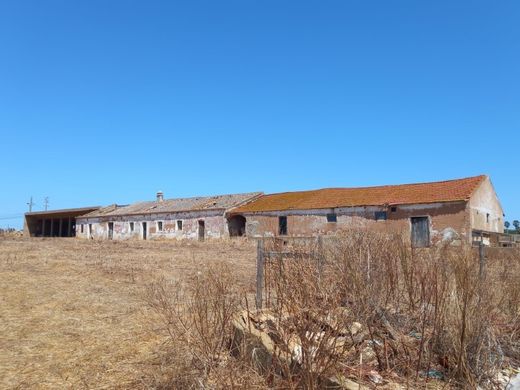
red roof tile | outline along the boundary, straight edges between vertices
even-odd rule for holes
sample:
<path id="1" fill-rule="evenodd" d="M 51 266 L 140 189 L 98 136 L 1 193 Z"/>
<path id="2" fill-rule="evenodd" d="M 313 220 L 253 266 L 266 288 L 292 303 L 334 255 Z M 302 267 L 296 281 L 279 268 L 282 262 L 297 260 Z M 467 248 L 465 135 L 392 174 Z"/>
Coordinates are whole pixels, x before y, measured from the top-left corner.
<path id="1" fill-rule="evenodd" d="M 315 209 L 363 206 L 418 204 L 463 201 L 468 201 L 474 190 L 485 180 L 486 176 L 482 175 L 474 177 L 438 182 L 423 183 L 356 188 L 331 188 L 307 191 L 279 193 L 262 196 L 258 199 L 232 210 L 233 213 Z"/>

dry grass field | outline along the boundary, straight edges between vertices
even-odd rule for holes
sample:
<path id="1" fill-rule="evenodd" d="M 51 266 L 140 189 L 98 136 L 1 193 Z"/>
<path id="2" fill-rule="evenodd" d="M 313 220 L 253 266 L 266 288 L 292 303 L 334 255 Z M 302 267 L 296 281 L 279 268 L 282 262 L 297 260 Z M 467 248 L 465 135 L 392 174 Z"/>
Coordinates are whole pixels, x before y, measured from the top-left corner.
<path id="1" fill-rule="evenodd" d="M 191 242 L 91 242 L 72 239 L 26 239 L 0 237 L 0 388 L 148 388 L 151 383 L 158 383 L 163 359 L 158 354 L 168 337 L 161 328 L 161 323 L 145 301 L 145 292 L 148 285 L 158 279 L 174 281 L 197 275 L 207 264 L 216 262 L 231 265 L 237 284 L 247 291 L 254 292 L 255 248 L 252 242 L 235 241 L 196 243 Z"/>
<path id="2" fill-rule="evenodd" d="M 273 240 L 271 249 L 292 254 L 282 261 L 277 256 L 265 264 L 265 311 L 251 311 L 254 301 L 256 248 L 253 241 L 239 240 L 208 241 L 204 243 L 160 241 L 151 242 L 85 241 L 74 239 L 25 239 L 18 237 L 0 237 L 0 389 L 48 388 L 237 389 L 322 389 L 329 380 L 354 381 L 351 388 L 409 389 L 432 388 L 504 389 L 512 379 L 520 381 L 520 250 L 489 249 L 481 259 L 476 248 L 442 245 L 415 251 L 404 238 L 354 230 L 322 241 L 322 246 L 313 241 Z M 265 335 L 258 340 L 251 336 L 253 327 Z M 236 331 L 241 317 L 242 321 L 243 337 Z"/>

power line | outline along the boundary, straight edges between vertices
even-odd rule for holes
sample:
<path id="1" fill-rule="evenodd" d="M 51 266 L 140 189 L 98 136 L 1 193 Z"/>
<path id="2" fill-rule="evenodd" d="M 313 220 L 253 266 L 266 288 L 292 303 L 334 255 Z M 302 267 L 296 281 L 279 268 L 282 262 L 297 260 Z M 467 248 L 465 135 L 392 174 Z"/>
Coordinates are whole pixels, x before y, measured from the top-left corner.
<path id="1" fill-rule="evenodd" d="M 0 213 L 0 218 L 15 217 L 19 216 L 23 216 L 25 214 L 22 212 L 15 212 L 11 213 Z"/>
<path id="2" fill-rule="evenodd" d="M 0 220 L 7 220 L 18 219 L 23 217 L 23 214 L 19 214 L 21 215 L 5 216 L 0 216 Z"/>

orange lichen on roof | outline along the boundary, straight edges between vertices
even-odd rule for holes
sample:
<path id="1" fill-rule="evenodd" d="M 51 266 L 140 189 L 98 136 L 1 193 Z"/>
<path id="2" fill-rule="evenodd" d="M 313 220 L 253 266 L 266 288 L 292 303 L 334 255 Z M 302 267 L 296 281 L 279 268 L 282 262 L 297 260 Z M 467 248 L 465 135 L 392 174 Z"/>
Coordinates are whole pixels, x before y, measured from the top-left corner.
<path id="1" fill-rule="evenodd" d="M 345 207 L 374 206 L 437 203 L 463 201 L 468 201 L 473 192 L 485 179 L 485 175 L 446 181 L 435 182 L 356 188 L 331 188 L 307 191 L 281 193 L 265 195 L 258 199 L 232 210 L 232 213 L 239 213 L 273 211 L 318 209 Z"/>

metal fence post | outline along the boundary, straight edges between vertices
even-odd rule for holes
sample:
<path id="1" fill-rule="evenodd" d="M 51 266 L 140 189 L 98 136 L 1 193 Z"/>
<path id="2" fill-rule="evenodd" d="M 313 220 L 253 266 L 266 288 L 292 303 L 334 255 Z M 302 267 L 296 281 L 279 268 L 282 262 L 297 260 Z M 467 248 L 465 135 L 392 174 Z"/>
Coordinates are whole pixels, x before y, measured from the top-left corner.
<path id="1" fill-rule="evenodd" d="M 257 243 L 257 247 L 256 282 L 256 309 L 262 309 L 263 296 L 264 274 L 264 238 L 259 238 Z"/>

